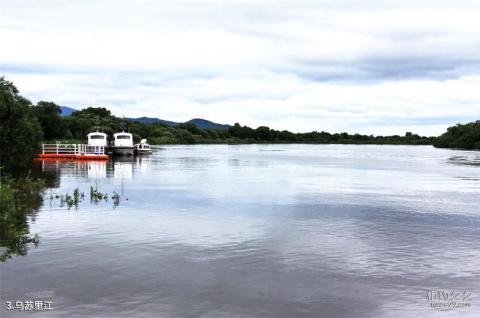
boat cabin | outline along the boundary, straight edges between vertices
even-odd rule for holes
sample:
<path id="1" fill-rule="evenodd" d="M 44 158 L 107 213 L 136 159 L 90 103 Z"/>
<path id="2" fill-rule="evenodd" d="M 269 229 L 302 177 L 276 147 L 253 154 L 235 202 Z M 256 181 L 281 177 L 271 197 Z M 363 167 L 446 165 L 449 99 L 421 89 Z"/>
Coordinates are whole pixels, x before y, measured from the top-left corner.
<path id="1" fill-rule="evenodd" d="M 98 132 L 94 132 L 87 134 L 87 146 L 97 146 L 106 147 L 107 145 L 107 134 L 100 132 L 96 131 Z"/>
<path id="2" fill-rule="evenodd" d="M 112 136 L 114 136 L 114 147 L 132 147 L 133 149 L 133 137 L 131 133 L 123 132 L 119 133 L 116 133 Z"/>
<path id="3" fill-rule="evenodd" d="M 150 150 L 151 148 L 149 144 L 136 144 L 135 146 L 137 150 Z"/>

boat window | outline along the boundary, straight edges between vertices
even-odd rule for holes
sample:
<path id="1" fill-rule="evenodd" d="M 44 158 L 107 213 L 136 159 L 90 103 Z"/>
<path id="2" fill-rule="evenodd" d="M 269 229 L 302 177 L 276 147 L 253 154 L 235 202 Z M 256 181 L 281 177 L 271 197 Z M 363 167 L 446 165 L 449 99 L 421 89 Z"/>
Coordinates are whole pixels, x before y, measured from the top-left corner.
<path id="1" fill-rule="evenodd" d="M 120 136 L 117 136 L 116 139 L 131 139 L 130 136 L 124 135 Z"/>
<path id="2" fill-rule="evenodd" d="M 91 134 L 90 139 L 105 139 L 105 136 L 101 135 L 92 135 Z"/>

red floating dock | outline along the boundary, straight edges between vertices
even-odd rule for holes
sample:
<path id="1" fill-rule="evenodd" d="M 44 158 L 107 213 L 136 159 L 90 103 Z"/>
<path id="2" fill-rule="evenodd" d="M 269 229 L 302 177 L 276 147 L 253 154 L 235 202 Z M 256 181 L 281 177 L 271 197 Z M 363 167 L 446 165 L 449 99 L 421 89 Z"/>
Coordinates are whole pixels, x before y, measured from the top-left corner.
<path id="1" fill-rule="evenodd" d="M 39 159 L 60 159 L 81 160 L 108 160 L 109 156 L 105 154 L 83 154 L 85 155 L 79 154 L 38 154 L 36 157 Z"/>
<path id="2" fill-rule="evenodd" d="M 42 153 L 35 156 L 39 159 L 57 159 L 80 160 L 108 160 L 109 156 L 105 152 L 105 147 L 101 146 L 90 146 L 83 144 L 42 144 Z"/>

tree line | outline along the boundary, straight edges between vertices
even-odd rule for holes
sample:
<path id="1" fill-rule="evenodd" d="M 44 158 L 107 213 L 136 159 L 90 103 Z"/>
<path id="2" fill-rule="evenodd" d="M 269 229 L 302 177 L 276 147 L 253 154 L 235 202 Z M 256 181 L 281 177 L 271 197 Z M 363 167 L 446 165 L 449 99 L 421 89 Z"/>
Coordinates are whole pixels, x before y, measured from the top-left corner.
<path id="1" fill-rule="evenodd" d="M 475 149 L 480 150 L 480 120 L 465 124 L 458 124 L 454 126 L 448 128 L 446 132 L 437 138 L 434 143 L 434 146 L 438 147 L 447 148 L 457 148 L 473 150 Z"/>
<path id="2" fill-rule="evenodd" d="M 56 104 L 52 102 L 41 101 L 34 105 L 28 100 L 20 95 L 16 87 L 10 82 L 0 76 L 0 107 L 1 125 L 0 129 L 1 163 L 4 168 L 8 168 L 12 165 L 18 165 L 30 160 L 37 151 L 41 142 L 70 142 L 83 143 L 87 133 L 97 130 L 102 131 L 110 135 L 123 130 L 131 132 L 137 142 L 142 138 L 147 138 L 151 144 L 196 144 L 227 143 L 233 144 L 246 143 L 267 143 L 354 144 L 433 145 L 440 147 L 454 147 L 472 149 L 480 149 L 480 121 L 464 125 L 458 125 L 448 128 L 447 132 L 439 137 L 426 137 L 408 132 L 403 135 L 381 136 L 341 133 L 330 133 L 322 131 L 316 131 L 305 133 L 295 133 L 285 130 L 280 131 L 263 126 L 254 129 L 237 123 L 227 129 L 201 129 L 193 124 L 187 123 L 171 126 L 167 126 L 161 123 L 144 123 L 114 116 L 108 109 L 101 107 L 89 107 L 73 113 L 68 116 L 61 116 L 61 108 Z"/>

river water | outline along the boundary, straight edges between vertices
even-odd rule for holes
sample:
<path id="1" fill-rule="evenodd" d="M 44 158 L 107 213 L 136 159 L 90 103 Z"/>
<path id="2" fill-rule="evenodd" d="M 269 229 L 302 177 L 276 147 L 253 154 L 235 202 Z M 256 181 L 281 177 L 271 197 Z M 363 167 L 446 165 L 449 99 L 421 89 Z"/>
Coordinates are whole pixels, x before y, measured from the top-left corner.
<path id="1" fill-rule="evenodd" d="M 43 207 L 29 220 L 30 234 L 39 233 L 40 245 L 30 247 L 26 256 L 14 256 L 1 264 L 1 317 L 22 317 L 30 314 L 17 310 L 5 310 L 5 303 L 32 299 L 52 302 L 52 310 L 32 312 L 33 317 L 480 317 L 480 152 L 438 149 L 428 146 L 318 145 L 196 145 L 156 147 L 150 156 L 104 162 L 40 162 L 38 168 L 50 180 Z M 467 306 L 448 310 L 434 308 L 442 290 Z M 77 189 L 86 196 L 76 206 L 63 203 L 60 197 Z M 91 186 L 108 198 L 91 200 Z"/>

